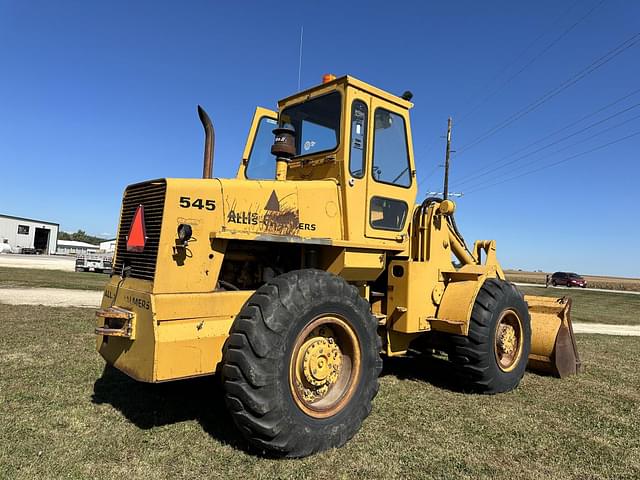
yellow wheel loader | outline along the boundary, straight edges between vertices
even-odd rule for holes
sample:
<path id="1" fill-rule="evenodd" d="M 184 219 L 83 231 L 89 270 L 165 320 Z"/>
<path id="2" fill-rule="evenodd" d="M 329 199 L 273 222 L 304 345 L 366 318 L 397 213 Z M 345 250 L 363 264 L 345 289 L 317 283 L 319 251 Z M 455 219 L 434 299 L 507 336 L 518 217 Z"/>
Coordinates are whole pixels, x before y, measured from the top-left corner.
<path id="1" fill-rule="evenodd" d="M 376 396 L 383 357 L 406 355 L 422 344 L 447 354 L 462 390 L 492 394 L 516 388 L 528 366 L 560 377 L 579 371 L 580 364 L 569 317 L 569 300 L 524 296 L 506 279 L 497 259 L 494 240 L 478 241 L 469 249 L 454 222 L 454 202 L 432 197 L 416 203 L 417 185 L 407 95 L 398 97 L 354 78 L 329 76 L 319 85 L 279 101 L 277 111 L 257 108 L 236 178 L 212 178 L 214 131 L 209 117 L 199 108 L 206 134 L 203 179 L 159 179 L 131 185 L 124 191 L 113 271 L 97 315 L 97 349 L 107 362 L 138 381 L 161 382 L 219 373 L 232 418 L 250 445 L 270 455 L 298 457 L 342 445 L 358 431 Z"/>

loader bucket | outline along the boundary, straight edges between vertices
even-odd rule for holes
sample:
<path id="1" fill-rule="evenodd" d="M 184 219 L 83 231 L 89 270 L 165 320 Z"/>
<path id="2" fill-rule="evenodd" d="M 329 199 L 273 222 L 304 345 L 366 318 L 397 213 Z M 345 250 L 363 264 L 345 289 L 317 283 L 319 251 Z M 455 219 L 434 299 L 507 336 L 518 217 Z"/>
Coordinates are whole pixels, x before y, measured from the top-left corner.
<path id="1" fill-rule="evenodd" d="M 548 374 L 562 378 L 581 372 L 581 362 L 578 353 L 570 317 L 571 299 L 566 297 L 560 298 L 526 295 L 525 299 L 528 304 L 531 320 L 531 349 L 528 361 L 528 369 L 537 373 Z"/>

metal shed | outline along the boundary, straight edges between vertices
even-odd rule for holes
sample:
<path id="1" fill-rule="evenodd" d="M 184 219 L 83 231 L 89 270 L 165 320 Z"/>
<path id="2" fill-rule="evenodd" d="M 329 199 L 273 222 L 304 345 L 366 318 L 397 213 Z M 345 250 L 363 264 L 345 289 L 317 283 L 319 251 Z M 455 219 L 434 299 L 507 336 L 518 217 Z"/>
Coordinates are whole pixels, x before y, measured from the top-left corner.
<path id="1" fill-rule="evenodd" d="M 9 245 L 9 248 L 3 246 L 3 251 L 10 250 L 15 253 L 32 253 L 55 254 L 57 247 L 57 240 L 59 227 L 58 223 L 0 214 L 0 244 Z"/>

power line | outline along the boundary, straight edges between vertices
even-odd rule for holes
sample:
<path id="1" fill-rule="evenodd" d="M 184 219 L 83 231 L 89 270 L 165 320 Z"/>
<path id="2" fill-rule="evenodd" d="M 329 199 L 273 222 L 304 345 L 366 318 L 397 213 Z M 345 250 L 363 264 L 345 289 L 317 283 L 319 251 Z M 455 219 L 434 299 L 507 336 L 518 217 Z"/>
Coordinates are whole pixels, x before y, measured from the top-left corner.
<path id="1" fill-rule="evenodd" d="M 640 106 L 640 102 L 613 114 L 603 119 L 593 123 L 573 133 L 545 145 L 524 155 L 523 155 L 486 171 L 467 178 L 456 183 L 457 186 L 467 183 L 472 182 L 476 179 L 487 175 L 508 166 L 518 162 L 550 147 L 582 133 L 596 126 L 606 122 L 631 110 Z M 629 120 L 637 118 L 636 116 Z M 621 124 L 627 123 L 626 121 Z M 609 129 L 603 130 L 608 131 Z"/>
<path id="2" fill-rule="evenodd" d="M 418 182 L 418 186 L 421 186 L 426 179 L 430 177 L 431 177 L 431 175 L 435 173 L 438 169 L 443 167 L 443 165 L 439 164 L 438 164 L 427 174 L 423 176 L 423 178 Z"/>
<path id="3" fill-rule="evenodd" d="M 437 146 L 437 140 L 435 140 L 431 142 L 423 149 L 422 148 L 423 154 L 421 154 L 420 159 L 422 159 L 429 153 Z M 414 154 L 416 165 L 417 166 L 419 161 L 418 158 L 417 154 Z M 435 168 L 434 166 L 434 172 L 439 166 L 438 164 Z M 424 179 L 419 182 L 420 185 Z"/>
<path id="4" fill-rule="evenodd" d="M 489 164 L 488 166 L 501 164 L 503 160 L 507 159 L 534 146 L 539 144 L 543 141 L 582 122 L 583 121 L 594 116 L 603 111 L 639 93 L 640 93 L 640 89 L 637 89 L 625 95 L 574 121 L 546 135 L 531 143 L 512 152 Z M 469 179 L 481 176 L 477 172 L 473 174 L 465 176 L 460 180 L 461 183 L 465 182 Z M 480 169 L 480 171 L 484 171 L 484 169 Z"/>
<path id="5" fill-rule="evenodd" d="M 517 55 L 486 83 L 481 90 L 484 90 L 505 72 L 510 68 L 542 38 L 570 11 L 582 0 L 576 0 L 572 5 L 561 13 L 552 24 L 531 42 Z M 598 5 L 591 10 L 568 29 L 563 32 L 551 45 L 545 48 L 543 52 L 549 49 L 587 16 L 605 0 L 602 0 Z M 429 152 L 438 144 L 436 139 L 427 145 L 424 149 L 425 154 Z M 463 119 L 472 113 L 494 93 L 487 97 L 486 96 L 478 106 L 474 107 L 472 111 L 464 115 Z M 432 173 L 436 171 L 439 166 L 435 166 L 434 170 L 420 180 L 419 185 L 423 183 L 427 177 L 430 177 Z M 514 76 L 507 80 L 508 83 L 525 69 L 522 69 Z M 465 104 L 466 105 L 472 102 L 470 98 Z M 540 54 L 533 58 L 536 59 L 541 55 Z M 534 62 L 529 62 L 528 66 Z"/>
<path id="6" fill-rule="evenodd" d="M 507 127 L 526 115 L 533 111 L 559 94 L 609 62 L 625 51 L 633 46 L 639 41 L 640 32 L 635 34 L 597 59 L 589 65 L 565 81 L 557 87 L 549 91 L 530 104 L 513 114 L 461 148 L 458 156 L 465 151 L 470 149 L 494 135 L 499 131 Z"/>
<path id="7" fill-rule="evenodd" d="M 545 169 L 550 168 L 569 161 L 576 158 L 602 149 L 614 144 L 619 143 L 630 138 L 640 135 L 640 131 L 638 131 L 607 143 L 598 146 L 586 151 L 567 157 L 563 159 L 520 174 L 506 179 L 504 180 L 487 185 L 478 187 L 466 192 L 467 195 L 471 193 L 502 184 L 515 179 L 538 172 Z"/>
<path id="8" fill-rule="evenodd" d="M 640 118 L 639 114 L 624 121 L 597 132 L 586 138 L 573 143 L 559 149 L 547 155 L 542 157 L 542 159 L 551 157 L 575 146 L 589 141 L 603 134 L 627 124 L 636 119 Z M 470 187 L 472 190 L 477 187 L 491 182 L 496 179 L 494 178 L 482 181 Z M 523 167 L 520 167 L 498 174 L 497 177 L 503 177 L 517 171 Z M 525 165 L 529 165 L 537 160 L 532 160 Z"/>
<path id="9" fill-rule="evenodd" d="M 537 54 L 532 58 L 522 67 L 508 78 L 499 86 L 486 96 L 470 111 L 463 115 L 459 123 L 463 121 L 470 116 L 476 111 L 485 103 L 497 93 L 503 89 L 524 71 L 528 68 L 558 43 L 589 16 L 606 1 L 602 0 L 592 8 L 564 31 Z M 578 0 L 562 13 L 553 24 L 554 25 L 581 0 Z M 546 34 L 546 32 L 541 35 L 520 54 L 522 55 L 535 43 Z"/>

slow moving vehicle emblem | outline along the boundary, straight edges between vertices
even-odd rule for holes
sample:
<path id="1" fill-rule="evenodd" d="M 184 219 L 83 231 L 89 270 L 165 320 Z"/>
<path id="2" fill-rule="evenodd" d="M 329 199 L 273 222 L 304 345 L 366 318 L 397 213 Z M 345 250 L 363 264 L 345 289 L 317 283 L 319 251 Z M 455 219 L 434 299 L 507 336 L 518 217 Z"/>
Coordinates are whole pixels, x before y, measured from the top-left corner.
<path id="1" fill-rule="evenodd" d="M 127 252 L 143 252 L 147 238 L 144 217 L 144 206 L 140 203 L 134 215 L 127 238 Z"/>

